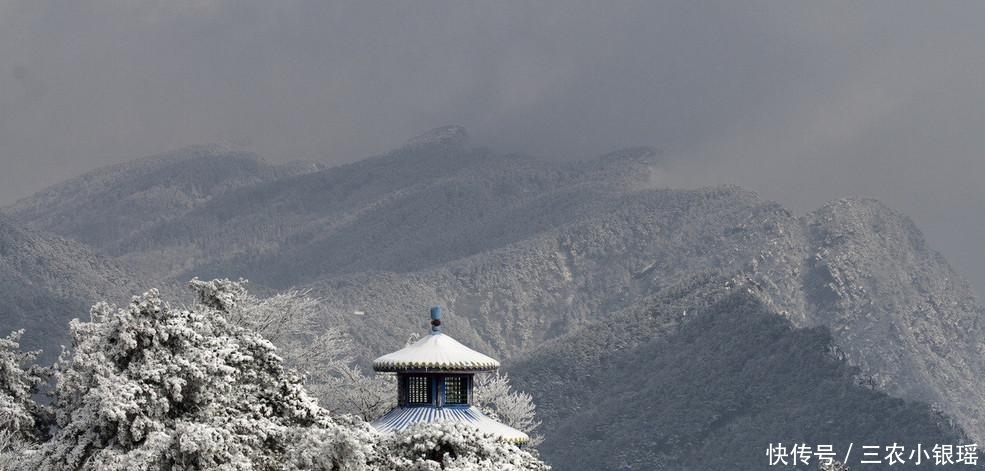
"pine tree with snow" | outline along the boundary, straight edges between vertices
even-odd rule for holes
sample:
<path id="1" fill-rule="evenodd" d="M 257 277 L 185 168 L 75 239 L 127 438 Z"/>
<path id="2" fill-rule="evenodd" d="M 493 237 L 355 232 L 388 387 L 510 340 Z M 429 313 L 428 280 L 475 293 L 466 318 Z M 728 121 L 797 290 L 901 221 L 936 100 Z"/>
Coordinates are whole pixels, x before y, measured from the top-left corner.
<path id="1" fill-rule="evenodd" d="M 72 321 L 73 351 L 55 366 L 55 408 L 58 429 L 53 438 L 25 460 L 22 468 L 42 471 L 85 470 L 288 470 L 294 457 L 309 455 L 312 437 L 317 437 L 318 449 L 334 450 L 323 456 L 322 467 L 298 469 L 362 469 L 372 451 L 372 433 L 365 423 L 338 424 L 305 391 L 298 376 L 285 368 L 273 345 L 261 336 L 226 320 L 226 315 L 235 310 L 244 290 L 240 284 L 223 280 L 192 283 L 200 303 L 191 309 L 172 309 L 154 289 L 134 299 L 125 310 L 102 303 L 93 307 L 90 322 Z"/>
<path id="2" fill-rule="evenodd" d="M 20 442 L 33 442 L 44 438 L 50 417 L 50 413 L 47 409 L 34 401 L 33 396 L 48 376 L 48 370 L 33 363 L 39 352 L 21 352 L 19 341 L 25 331 L 19 329 L 5 338 L 0 338 L 0 434 L 4 435 L 7 443 Z"/>
<path id="3" fill-rule="evenodd" d="M 24 330 L 19 330 L 0 340 L 0 470 L 12 469 L 23 452 L 35 445 L 47 436 L 47 428 L 51 420 L 50 410 L 35 402 L 33 396 L 48 376 L 48 370 L 33 363 L 39 352 L 21 352 L 19 342 Z"/>

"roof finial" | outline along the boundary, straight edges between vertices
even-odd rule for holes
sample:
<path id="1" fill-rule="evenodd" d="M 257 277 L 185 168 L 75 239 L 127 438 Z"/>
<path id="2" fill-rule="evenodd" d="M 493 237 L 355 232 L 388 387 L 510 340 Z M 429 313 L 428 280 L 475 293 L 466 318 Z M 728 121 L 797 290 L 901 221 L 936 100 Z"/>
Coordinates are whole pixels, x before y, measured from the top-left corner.
<path id="1" fill-rule="evenodd" d="M 432 335 L 440 333 L 440 327 L 441 323 L 440 319 L 441 315 L 441 308 L 437 306 L 430 308 L 431 326 Z"/>

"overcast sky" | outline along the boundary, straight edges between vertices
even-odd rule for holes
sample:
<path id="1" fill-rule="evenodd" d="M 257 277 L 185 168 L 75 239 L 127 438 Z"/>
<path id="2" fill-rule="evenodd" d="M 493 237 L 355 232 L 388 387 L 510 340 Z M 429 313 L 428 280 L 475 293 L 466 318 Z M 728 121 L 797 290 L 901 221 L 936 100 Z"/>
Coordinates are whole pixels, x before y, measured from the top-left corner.
<path id="1" fill-rule="evenodd" d="M 913 218 L 940 251 L 985 294 L 985 35 L 983 2 L 711 2 L 351 2 L 234 0 L 94 1 L 0 0 L 0 205 L 93 168 L 195 144 L 220 142 L 253 149 L 271 161 L 310 159 L 345 162 L 382 152 L 423 131 L 442 124 L 463 124 L 480 144 L 552 158 L 582 158 L 629 145 L 649 144 L 663 149 L 670 168 L 668 185 L 682 187 L 722 183 L 741 184 L 802 213 L 840 196 L 876 197 Z"/>

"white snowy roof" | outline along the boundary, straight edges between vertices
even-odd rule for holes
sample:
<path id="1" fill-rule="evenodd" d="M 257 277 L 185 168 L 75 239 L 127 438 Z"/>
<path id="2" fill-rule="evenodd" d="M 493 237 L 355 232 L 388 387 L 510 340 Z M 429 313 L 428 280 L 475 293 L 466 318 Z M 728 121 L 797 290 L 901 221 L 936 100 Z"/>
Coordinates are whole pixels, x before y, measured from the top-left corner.
<path id="1" fill-rule="evenodd" d="M 513 443 L 521 444 L 529 441 L 529 436 L 523 432 L 495 421 L 486 416 L 473 406 L 468 408 L 454 407 L 437 408 L 431 407 L 397 407 L 370 424 L 379 432 L 395 432 L 405 429 L 415 423 L 462 422 L 475 426 L 482 432 L 490 434 Z"/>
<path id="2" fill-rule="evenodd" d="M 469 348 L 443 333 L 437 332 L 426 336 L 414 343 L 402 349 L 382 356 L 373 361 L 374 370 L 382 372 L 393 372 L 413 370 L 470 371 L 491 371 L 499 368 L 500 364 L 497 360 Z"/>

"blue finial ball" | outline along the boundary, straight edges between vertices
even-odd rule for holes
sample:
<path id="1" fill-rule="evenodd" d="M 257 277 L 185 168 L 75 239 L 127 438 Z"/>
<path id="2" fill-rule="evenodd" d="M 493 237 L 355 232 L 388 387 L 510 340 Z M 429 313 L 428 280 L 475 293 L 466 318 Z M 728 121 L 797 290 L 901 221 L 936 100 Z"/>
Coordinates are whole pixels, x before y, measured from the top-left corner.
<path id="1" fill-rule="evenodd" d="M 431 322 L 431 329 L 433 333 L 439 332 L 441 323 L 440 319 L 441 315 L 441 308 L 436 306 L 431 308 L 430 312 Z"/>

